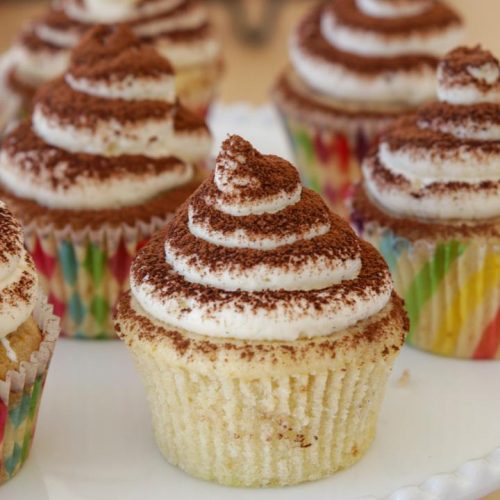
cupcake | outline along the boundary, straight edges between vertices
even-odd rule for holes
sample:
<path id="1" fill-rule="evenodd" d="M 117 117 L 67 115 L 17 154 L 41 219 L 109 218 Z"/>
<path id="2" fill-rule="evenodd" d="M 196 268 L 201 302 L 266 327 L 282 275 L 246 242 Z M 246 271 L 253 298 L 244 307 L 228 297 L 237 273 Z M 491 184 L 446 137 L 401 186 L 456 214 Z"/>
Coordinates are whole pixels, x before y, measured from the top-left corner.
<path id="1" fill-rule="evenodd" d="M 269 486 L 286 485 L 322 478 L 359 460 L 372 442 L 387 378 L 407 332 L 407 320 L 401 299 L 394 293 L 390 273 L 382 257 L 369 243 L 359 240 L 346 221 L 331 213 L 318 194 L 301 186 L 297 169 L 276 155 L 263 156 L 241 137 L 231 136 L 223 143 L 214 172 L 181 208 L 173 219 L 140 251 L 131 268 L 131 289 L 119 299 L 116 316 L 116 331 L 130 349 L 147 389 L 157 444 L 168 461 L 195 476 L 233 486 Z"/>
<path id="2" fill-rule="evenodd" d="M 25 105 L 29 104 L 35 92 L 42 84 L 59 76 L 66 70 L 70 60 L 70 52 L 78 43 L 86 31 L 97 24 L 127 23 L 142 40 L 152 43 L 157 50 L 170 61 L 175 70 L 177 94 L 183 103 L 193 111 L 204 115 L 217 90 L 222 68 L 220 49 L 207 18 L 203 3 L 193 0 L 136 0 L 128 1 L 102 0 L 63 0 L 57 2 L 43 15 L 26 26 L 9 52 L 10 65 L 7 73 L 8 90 L 24 100 Z"/>
<path id="3" fill-rule="evenodd" d="M 458 44 L 462 34 L 461 18 L 443 2 L 430 0 L 334 0 L 315 8 L 298 26 L 290 39 L 290 53 L 291 65 L 281 75 L 273 91 L 273 96 L 290 137 L 304 182 L 310 187 L 321 193 L 333 209 L 346 216 L 345 200 L 352 191 L 352 185 L 360 177 L 359 164 L 376 136 L 397 117 L 412 110 L 420 104 L 435 98 L 435 70 L 438 58 Z"/>
<path id="4" fill-rule="evenodd" d="M 23 246 L 22 229 L 4 204 L 0 201 L 0 485 L 15 475 L 28 457 L 34 434 L 41 396 L 50 361 L 59 332 L 59 323 L 38 288 L 38 281 L 33 260 Z"/>
<path id="5" fill-rule="evenodd" d="M 153 232 L 164 224 L 199 184 L 199 165 L 208 157 L 212 137 L 203 121 L 176 102 L 173 70 L 168 61 L 150 46 L 139 42 L 128 28 L 103 26 L 93 29 L 73 52 L 71 65 L 64 76 L 44 86 L 35 97 L 33 115 L 5 137 L 0 158 L 0 194 L 25 225 L 27 246 L 34 258 L 51 302 L 62 319 L 64 334 L 83 338 L 106 338 L 114 335 L 111 310 L 121 290 L 128 286 L 128 273 L 131 259 Z"/>
<path id="6" fill-rule="evenodd" d="M 356 191 L 353 202 L 353 220 L 362 234 L 382 252 L 391 269 L 397 290 L 404 297 L 410 320 L 409 344 L 433 353 L 448 356 L 476 359 L 500 358 L 500 167 L 498 161 L 500 154 L 500 68 L 492 54 L 477 47 L 472 49 L 459 48 L 449 53 L 440 64 L 438 70 L 438 102 L 424 106 L 414 115 L 402 119 L 383 135 L 377 148 L 368 156 L 363 165 L 363 183 Z"/>

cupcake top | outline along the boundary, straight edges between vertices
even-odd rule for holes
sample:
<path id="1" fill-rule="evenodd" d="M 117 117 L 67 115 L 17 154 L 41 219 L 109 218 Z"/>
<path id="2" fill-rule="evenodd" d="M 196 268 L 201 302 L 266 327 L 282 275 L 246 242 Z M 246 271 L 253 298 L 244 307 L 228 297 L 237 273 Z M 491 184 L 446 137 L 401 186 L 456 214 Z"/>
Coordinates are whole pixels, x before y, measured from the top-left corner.
<path id="1" fill-rule="evenodd" d="M 173 71 L 170 64 L 150 46 L 139 42 L 129 28 L 100 26 L 90 31 L 73 53 L 70 66 L 65 75 L 43 87 L 35 98 L 33 116 L 5 138 L 0 156 L 0 182 L 6 190 L 19 197 L 29 199 L 49 208 L 84 210 L 114 209 L 143 203 L 159 194 L 185 184 L 194 177 L 193 164 L 203 161 L 208 157 L 211 145 L 210 134 L 204 122 L 176 102 Z"/>
<path id="2" fill-rule="evenodd" d="M 11 213 L 7 209 L 2 201 L 0 203 L 0 338 L 6 350 L 8 357 L 11 352 L 6 337 L 17 330 L 31 315 L 35 306 L 38 281 L 33 261 L 24 247 L 22 229 Z"/>
<path id="3" fill-rule="evenodd" d="M 415 115 L 401 119 L 381 138 L 378 148 L 365 160 L 363 167 L 365 191 L 371 200 L 385 211 L 396 216 L 435 222 L 468 221 L 478 223 L 483 223 L 500 216 L 500 69 L 498 61 L 492 54 L 478 47 L 472 48 L 461 47 L 450 52 L 438 66 L 438 91 L 439 101 L 420 108 Z"/>
<path id="4" fill-rule="evenodd" d="M 83 35 L 93 25 L 125 23 L 131 27 L 136 35 L 145 41 L 150 41 L 177 68 L 188 67 L 213 61 L 219 58 L 220 48 L 211 31 L 204 6 L 198 0 L 63 0 L 53 3 L 52 9 L 25 27 L 12 51 L 14 55 L 15 65 L 12 82 L 14 86 L 27 85 L 35 87 L 61 74 L 65 69 L 69 60 L 69 51 L 78 44 Z"/>
<path id="5" fill-rule="evenodd" d="M 293 67 L 302 80 L 313 90 L 334 98 L 353 102 L 396 103 L 417 104 L 435 97 L 435 69 L 437 60 L 460 41 L 462 34 L 462 23 L 460 17 L 443 2 L 436 0 L 336 0 L 328 2 L 312 11 L 299 25 L 291 40 L 290 54 Z"/>
<path id="6" fill-rule="evenodd" d="M 368 244 L 359 240 L 347 223 L 329 211 L 319 195 L 301 185 L 297 170 L 288 162 L 278 157 L 259 153 L 248 142 L 237 136 L 231 136 L 223 144 L 212 175 L 181 208 L 173 219 L 141 252 L 132 266 L 131 287 L 133 296 L 144 310 L 155 319 L 177 328 L 208 336 L 237 338 L 249 340 L 291 340 L 332 334 L 380 312 L 390 300 L 392 284 L 386 264 L 378 253 Z"/>

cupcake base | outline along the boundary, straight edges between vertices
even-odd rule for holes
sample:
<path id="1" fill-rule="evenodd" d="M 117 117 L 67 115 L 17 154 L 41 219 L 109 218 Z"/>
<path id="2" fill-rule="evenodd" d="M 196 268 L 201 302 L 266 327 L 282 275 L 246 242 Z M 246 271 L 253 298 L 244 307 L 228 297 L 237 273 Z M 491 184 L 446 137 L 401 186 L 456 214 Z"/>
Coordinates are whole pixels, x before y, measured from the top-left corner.
<path id="1" fill-rule="evenodd" d="M 258 487 L 288 485 L 322 478 L 351 465 L 361 458 L 372 442 L 388 375 L 404 339 L 406 320 L 401 301 L 395 296 L 384 310 L 373 318 L 343 332 L 331 336 L 287 342 L 244 341 L 200 336 L 162 326 L 148 318 L 128 292 L 120 301 L 117 310 L 117 332 L 129 346 L 147 389 L 158 446 L 167 460 L 194 476 L 232 486 Z"/>
<path id="2" fill-rule="evenodd" d="M 478 228 L 478 234 L 466 234 L 471 228 L 440 227 L 434 235 L 429 227 L 425 230 L 424 224 L 413 224 L 409 221 L 394 222 L 399 229 L 389 227 L 379 220 L 377 214 L 389 224 L 391 217 L 381 214 L 377 207 L 373 206 L 360 188 L 354 199 L 354 214 L 353 221 L 362 237 L 368 240 L 382 253 L 390 268 L 398 293 L 403 297 L 410 320 L 410 330 L 407 341 L 410 345 L 431 353 L 444 356 L 469 359 L 500 359 L 500 237 L 494 235 L 493 226 Z"/>
<path id="3" fill-rule="evenodd" d="M 29 455 L 34 435 L 40 403 L 42 393 L 52 355 L 59 332 L 59 322 L 52 312 L 52 307 L 48 305 L 45 298 L 39 295 L 34 313 L 34 317 L 43 335 L 43 339 L 37 351 L 32 353 L 30 360 L 22 363 L 19 369 L 8 372 L 5 380 L 0 381 L 0 484 L 4 483 L 19 471 Z"/>

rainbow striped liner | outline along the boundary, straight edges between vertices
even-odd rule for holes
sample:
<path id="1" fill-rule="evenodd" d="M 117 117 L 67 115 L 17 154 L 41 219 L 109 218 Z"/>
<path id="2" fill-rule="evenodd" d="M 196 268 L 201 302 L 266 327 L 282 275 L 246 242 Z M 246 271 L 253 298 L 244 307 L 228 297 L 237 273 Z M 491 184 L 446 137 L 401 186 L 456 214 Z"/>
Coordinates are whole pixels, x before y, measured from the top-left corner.
<path id="1" fill-rule="evenodd" d="M 353 185 L 360 179 L 360 163 L 368 151 L 372 138 L 368 132 L 360 128 L 351 135 L 333 128 L 319 127 L 286 115 L 282 113 L 282 119 L 294 151 L 296 161 L 301 173 L 303 183 L 308 187 L 320 193 L 332 209 L 341 216 L 348 218 L 347 201 L 352 193 Z"/>
<path id="2" fill-rule="evenodd" d="M 471 359 L 500 359 L 500 239 L 473 239 L 436 241 L 426 240 L 410 241 L 395 234 L 391 230 L 368 223 L 360 233 L 381 251 L 391 270 L 397 290 L 404 299 L 410 320 L 410 331 L 406 341 L 411 345 L 438 355 Z"/>
<path id="3" fill-rule="evenodd" d="M 103 227 L 97 230 L 92 230 L 88 228 L 76 231 L 69 228 L 61 229 L 50 227 L 39 228 L 33 225 L 25 228 L 25 237 L 26 245 L 33 257 L 39 273 L 41 282 L 56 313 L 62 319 L 62 335 L 82 339 L 107 339 L 116 338 L 112 318 L 113 308 L 121 292 L 127 290 L 129 285 L 129 271 L 132 259 L 153 233 L 164 225 L 170 216 L 163 218 L 154 218 L 148 223 L 139 222 L 135 226 Z"/>
<path id="4" fill-rule="evenodd" d="M 38 351 L 33 353 L 29 362 L 22 363 L 18 371 L 8 371 L 6 379 L 0 381 L 0 484 L 4 483 L 11 478 L 19 471 L 29 455 L 35 431 L 39 407 L 45 381 L 53 351 L 60 331 L 58 318 L 53 314 L 53 309 L 40 293 L 34 313 L 34 317 L 43 333 L 44 337 Z"/>

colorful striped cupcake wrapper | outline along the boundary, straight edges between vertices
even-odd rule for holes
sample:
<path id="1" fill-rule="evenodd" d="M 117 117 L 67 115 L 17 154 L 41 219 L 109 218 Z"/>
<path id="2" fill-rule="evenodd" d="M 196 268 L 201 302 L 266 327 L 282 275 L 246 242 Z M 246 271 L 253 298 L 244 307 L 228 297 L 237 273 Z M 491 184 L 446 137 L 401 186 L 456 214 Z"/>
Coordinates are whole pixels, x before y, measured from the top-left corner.
<path id="1" fill-rule="evenodd" d="M 88 229 L 73 231 L 68 228 L 60 230 L 49 227 L 44 228 L 28 227 L 25 232 L 25 240 L 28 249 L 33 256 L 44 288 L 49 296 L 49 301 L 54 307 L 54 312 L 62 319 L 62 332 L 64 336 L 86 339 L 108 339 L 116 337 L 112 320 L 112 311 L 120 293 L 129 288 L 129 272 L 132 259 L 149 238 L 154 231 L 162 227 L 170 216 L 163 218 L 155 218 L 149 223 L 140 222 L 136 226 L 106 227 L 94 231 Z"/>
<path id="2" fill-rule="evenodd" d="M 289 116 L 282 114 L 284 125 L 289 137 L 304 184 L 310 188 L 320 193 L 334 211 L 344 217 L 348 215 L 346 203 L 350 196 L 353 186 L 360 178 L 360 164 L 368 149 L 373 138 L 368 132 L 360 127 L 356 132 L 348 133 L 333 128 L 319 127 Z"/>
<path id="3" fill-rule="evenodd" d="M 40 328 L 45 335 L 38 351 L 32 354 L 31 360 L 21 364 L 19 371 L 12 371 L 8 373 L 5 381 L 0 381 L 0 484 L 4 483 L 18 472 L 29 455 L 35 431 L 39 407 L 45 381 L 55 344 L 60 331 L 58 318 L 52 314 L 52 306 L 47 305 L 47 300 L 40 294 L 34 316 Z"/>
<path id="4" fill-rule="evenodd" d="M 376 246 L 384 256 L 391 270 L 397 290 L 404 299 L 410 320 L 410 329 L 407 342 L 416 347 L 440 355 L 472 359 L 500 359 L 500 240 L 452 240 L 437 242 L 421 240 L 413 242 L 396 235 L 391 231 L 368 223 L 364 229 L 364 236 Z"/>

